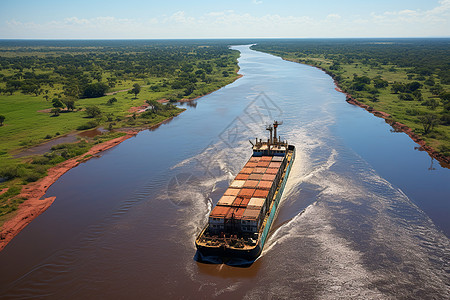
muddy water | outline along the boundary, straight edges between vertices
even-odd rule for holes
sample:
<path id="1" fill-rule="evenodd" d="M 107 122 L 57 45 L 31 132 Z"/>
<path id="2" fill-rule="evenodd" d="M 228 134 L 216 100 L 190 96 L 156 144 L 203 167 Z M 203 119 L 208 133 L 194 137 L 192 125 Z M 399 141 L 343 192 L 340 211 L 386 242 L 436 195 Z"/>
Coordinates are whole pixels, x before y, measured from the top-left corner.
<path id="1" fill-rule="evenodd" d="M 153 131 L 146 131 L 67 173 L 48 190 L 47 196 L 57 196 L 55 203 L 20 234 L 0 254 L 0 293 L 3 298 L 96 299 L 100 298 L 127 299 L 143 298 L 164 299 L 296 298 L 317 299 L 353 298 L 366 299 L 404 298 L 443 299 L 450 297 L 449 276 L 450 246 L 448 236 L 450 232 L 449 216 L 450 172 L 431 162 L 426 153 L 414 150 L 415 144 L 404 134 L 392 133 L 388 125 L 359 108 L 346 104 L 344 95 L 335 91 L 331 78 L 319 70 L 249 50 L 247 46 L 239 46 L 241 73 L 246 75 L 234 83 L 201 99 L 177 118 Z M 204 223 L 211 208 L 251 154 L 249 139 L 266 136 L 264 125 L 275 119 L 283 120 L 279 135 L 297 146 L 297 155 L 273 230 L 261 257 L 249 268 L 201 264 L 193 259 L 195 253 L 194 240 Z"/>

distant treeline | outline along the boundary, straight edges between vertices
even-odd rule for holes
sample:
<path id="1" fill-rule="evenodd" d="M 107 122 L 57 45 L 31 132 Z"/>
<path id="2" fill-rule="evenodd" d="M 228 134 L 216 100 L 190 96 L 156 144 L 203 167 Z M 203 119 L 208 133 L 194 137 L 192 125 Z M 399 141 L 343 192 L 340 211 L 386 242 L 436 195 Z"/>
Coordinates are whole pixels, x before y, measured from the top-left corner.
<path id="1" fill-rule="evenodd" d="M 327 59 L 331 59 L 337 63 L 350 64 L 359 61 L 372 66 L 385 65 L 391 64 L 400 67 L 414 68 L 415 73 L 425 76 L 435 74 L 439 76 L 442 84 L 450 84 L 450 39 L 336 39 L 317 39 L 319 40 L 307 39 L 303 40 L 295 39 L 293 40 L 261 41 L 252 49 L 281 54 L 296 52 L 298 57 L 307 57 L 312 54 L 316 55 L 321 54 Z"/>
<path id="2" fill-rule="evenodd" d="M 220 43 L 185 41 L 60 41 L 8 41 L 2 40 L 0 44 L 0 82 L 4 83 L 0 88 L 0 93 L 9 94 L 20 91 L 25 94 L 31 94 L 40 95 L 60 84 L 65 96 L 76 98 L 88 97 L 86 91 L 91 83 L 104 82 L 108 88 L 114 88 L 118 80 L 142 80 L 149 77 L 161 77 L 170 78 L 167 85 L 174 85 L 176 89 L 181 86 L 186 87 L 187 91 L 195 89 L 195 83 L 199 80 L 209 83 L 213 79 L 211 75 L 215 69 L 221 69 L 221 75 L 228 77 L 235 67 L 235 57 L 224 42 Z"/>

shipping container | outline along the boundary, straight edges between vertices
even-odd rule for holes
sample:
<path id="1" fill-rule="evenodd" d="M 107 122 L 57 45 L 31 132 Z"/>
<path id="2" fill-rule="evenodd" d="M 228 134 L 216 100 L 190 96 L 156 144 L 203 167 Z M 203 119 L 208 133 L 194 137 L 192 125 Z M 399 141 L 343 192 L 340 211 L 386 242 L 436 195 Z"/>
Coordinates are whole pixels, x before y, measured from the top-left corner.
<path id="1" fill-rule="evenodd" d="M 266 174 L 277 174 L 279 170 L 278 168 L 268 168 L 265 173 Z"/>
<path id="2" fill-rule="evenodd" d="M 257 174 L 264 174 L 266 172 L 266 168 L 264 167 L 258 167 L 254 168 L 254 169 L 252 173 Z"/>
<path id="3" fill-rule="evenodd" d="M 281 166 L 281 162 L 271 162 L 269 166 L 269 168 L 275 168 L 279 169 Z"/>
<path id="4" fill-rule="evenodd" d="M 257 167 L 258 163 L 256 162 L 250 162 L 250 161 L 243 167 L 246 168 L 252 168 Z"/>
<path id="5" fill-rule="evenodd" d="M 250 174 L 248 178 L 248 180 L 256 180 L 258 181 L 262 179 L 264 174 L 256 174 L 252 173 L 254 174 Z"/>
<path id="6" fill-rule="evenodd" d="M 235 188 L 229 188 L 225 191 L 224 195 L 231 196 L 237 196 L 239 194 L 240 190 L 241 189 Z"/>
<path id="7" fill-rule="evenodd" d="M 240 173 L 245 174 L 251 174 L 253 172 L 254 168 L 252 168 L 244 167 L 240 172 Z"/>
<path id="8" fill-rule="evenodd" d="M 266 198 L 268 196 L 269 192 L 268 190 L 256 189 L 254 193 L 253 192 L 253 197 L 260 198 Z"/>
<path id="9" fill-rule="evenodd" d="M 218 201 L 217 205 L 224 206 L 231 206 L 234 201 L 236 198 L 236 196 L 229 196 L 225 195 Z"/>
<path id="10" fill-rule="evenodd" d="M 246 188 L 256 188 L 257 184 L 258 186 L 259 181 L 255 180 L 246 180 L 243 187 Z"/>
<path id="11" fill-rule="evenodd" d="M 261 227 L 262 211 L 262 207 L 258 207 L 260 208 L 247 208 L 244 212 L 241 219 L 241 230 L 244 232 L 254 233 L 258 232 L 260 225 Z"/>
<path id="12" fill-rule="evenodd" d="M 210 215 L 210 217 L 217 218 L 223 218 L 227 215 L 231 208 L 230 207 L 222 206 L 215 206 L 211 212 Z"/>
<path id="13" fill-rule="evenodd" d="M 247 188 L 242 188 L 238 195 L 240 197 L 251 198 L 255 192 L 255 189 Z"/>
<path id="14" fill-rule="evenodd" d="M 231 205 L 233 207 L 241 207 L 246 208 L 250 200 L 250 198 L 248 197 L 243 197 L 240 196 L 236 197 Z"/>
<path id="15" fill-rule="evenodd" d="M 234 180 L 230 185 L 230 187 L 235 188 L 242 188 L 245 182 L 245 180 Z"/>
<path id="16" fill-rule="evenodd" d="M 274 184 L 274 182 L 272 181 L 265 181 L 263 180 L 259 182 L 257 188 L 259 189 L 263 189 L 267 190 L 271 189 L 271 188 Z"/>
<path id="17" fill-rule="evenodd" d="M 265 214 L 266 208 L 266 199 L 262 198 L 258 198 L 252 197 L 249 201 L 247 205 L 247 208 L 250 209 L 262 209 L 262 214 Z"/>
<path id="18" fill-rule="evenodd" d="M 225 222 L 229 221 L 230 220 L 241 220 L 243 215 L 245 211 L 245 208 L 235 207 L 231 207 L 233 208 L 230 208 L 226 216 L 225 217 Z"/>
<path id="19" fill-rule="evenodd" d="M 249 162 L 257 162 L 255 163 L 260 162 L 258 161 L 262 158 L 260 157 L 252 156 L 249 160 Z"/>
<path id="20" fill-rule="evenodd" d="M 276 175 L 272 174 L 266 174 L 268 173 L 264 174 L 261 178 L 261 180 L 268 181 L 275 181 Z"/>
<path id="21" fill-rule="evenodd" d="M 282 156 L 273 156 L 272 161 L 273 162 L 282 162 L 284 159 L 284 157 Z"/>
<path id="22" fill-rule="evenodd" d="M 272 156 L 262 156 L 260 160 L 261 161 L 271 161 L 272 160 Z"/>
<path id="23" fill-rule="evenodd" d="M 239 173 L 235 178 L 235 180 L 247 180 L 249 178 L 250 174 L 245 174 Z"/>
<path id="24" fill-rule="evenodd" d="M 257 167 L 265 167 L 267 168 L 271 162 L 269 161 L 261 161 L 257 163 Z"/>

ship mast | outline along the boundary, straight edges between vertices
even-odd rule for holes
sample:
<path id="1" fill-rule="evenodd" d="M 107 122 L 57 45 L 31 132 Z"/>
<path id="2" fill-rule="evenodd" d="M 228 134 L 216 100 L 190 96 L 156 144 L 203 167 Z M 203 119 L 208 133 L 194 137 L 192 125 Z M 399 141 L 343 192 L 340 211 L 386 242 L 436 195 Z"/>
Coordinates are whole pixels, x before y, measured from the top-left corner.
<path id="1" fill-rule="evenodd" d="M 280 124 L 281 126 L 283 122 L 274 121 L 273 125 L 274 133 L 274 139 L 275 143 L 278 143 L 277 130 L 277 128 Z"/>
<path id="2" fill-rule="evenodd" d="M 268 125 L 266 128 L 266 131 L 267 129 L 270 133 L 269 145 L 270 144 L 274 143 L 273 142 L 273 140 L 272 133 L 273 129 L 272 125 Z"/>

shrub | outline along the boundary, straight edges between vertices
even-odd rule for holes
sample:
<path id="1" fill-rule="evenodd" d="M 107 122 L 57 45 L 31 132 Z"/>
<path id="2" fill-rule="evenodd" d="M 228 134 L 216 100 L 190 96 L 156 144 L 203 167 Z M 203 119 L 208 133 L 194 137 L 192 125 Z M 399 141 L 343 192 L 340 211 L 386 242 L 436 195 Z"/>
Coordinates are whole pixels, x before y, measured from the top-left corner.
<path id="1" fill-rule="evenodd" d="M 114 96 L 113 98 L 108 99 L 107 104 L 111 105 L 116 102 L 117 102 L 117 100 Z"/>
<path id="2" fill-rule="evenodd" d="M 99 124 L 96 121 L 92 120 L 90 121 L 85 124 L 81 125 L 77 127 L 77 130 L 85 130 L 94 128 Z"/>
<path id="3" fill-rule="evenodd" d="M 26 174 L 23 179 L 27 182 L 34 182 L 38 180 L 41 176 L 39 174 L 35 173 L 28 173 L 30 174 Z"/>
<path id="4" fill-rule="evenodd" d="M 103 96 L 108 89 L 108 86 L 105 84 L 100 82 L 96 82 L 98 83 L 88 84 L 83 92 L 82 97 L 85 98 L 95 98 Z"/>
<path id="5" fill-rule="evenodd" d="M 92 118 L 100 116 L 102 112 L 101 112 L 100 108 L 94 105 L 92 106 L 90 106 L 86 107 L 85 114 L 86 112 L 87 117 Z"/>

